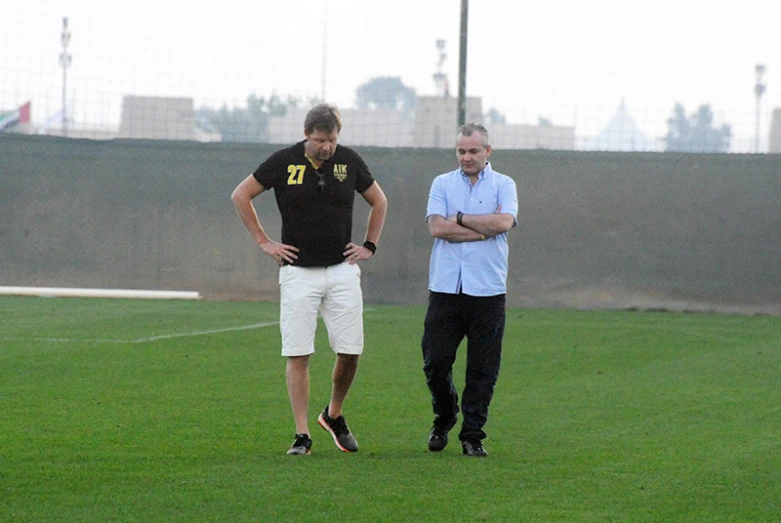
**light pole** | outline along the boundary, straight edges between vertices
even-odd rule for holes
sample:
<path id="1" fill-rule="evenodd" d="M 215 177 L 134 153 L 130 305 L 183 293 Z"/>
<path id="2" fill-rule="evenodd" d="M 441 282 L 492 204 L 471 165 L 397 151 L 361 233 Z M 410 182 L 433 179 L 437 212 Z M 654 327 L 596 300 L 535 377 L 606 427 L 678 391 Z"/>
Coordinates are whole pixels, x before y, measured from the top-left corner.
<path id="1" fill-rule="evenodd" d="M 322 54 L 321 89 L 321 99 L 324 104 L 326 101 L 326 69 L 327 53 L 326 51 L 327 47 L 327 27 L 328 21 L 327 2 L 323 0 L 323 24 L 322 47 Z"/>
<path id="2" fill-rule="evenodd" d="M 71 34 L 68 28 L 68 18 L 63 16 L 63 27 L 61 35 L 62 51 L 59 57 L 60 66 L 62 67 L 63 71 L 62 100 L 62 133 L 66 138 L 68 134 L 67 124 L 68 126 L 67 102 L 66 98 L 67 94 L 67 70 L 71 63 L 72 56 L 68 52 L 68 46 L 71 38 Z"/>
<path id="3" fill-rule="evenodd" d="M 458 126 L 462 125 L 466 123 L 466 81 L 467 59 L 468 27 L 468 0 L 461 0 L 460 34 L 459 65 L 458 102 Z"/>
<path id="4" fill-rule="evenodd" d="M 756 98 L 755 130 L 755 153 L 760 153 L 760 101 L 761 97 L 765 91 L 766 87 L 762 82 L 762 76 L 765 71 L 765 66 L 761 64 L 755 65 L 756 81 L 754 91 Z"/>

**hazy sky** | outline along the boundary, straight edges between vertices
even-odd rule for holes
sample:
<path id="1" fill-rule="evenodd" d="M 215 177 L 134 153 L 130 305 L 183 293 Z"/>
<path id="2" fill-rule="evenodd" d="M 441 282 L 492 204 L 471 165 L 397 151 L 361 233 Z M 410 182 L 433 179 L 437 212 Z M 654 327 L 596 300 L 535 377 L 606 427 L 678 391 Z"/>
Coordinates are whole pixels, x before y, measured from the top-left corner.
<path id="1" fill-rule="evenodd" d="M 444 66 L 453 94 L 457 93 L 460 0 L 397 0 L 385 3 L 366 0 L 58 0 L 3 0 L 4 29 L 0 37 L 0 108 L 10 109 L 32 98 L 34 121 L 42 122 L 61 107 L 62 73 L 59 62 L 62 16 L 70 18 L 72 64 L 68 72 L 68 98 L 76 125 L 116 126 L 124 94 L 194 97 L 197 106 L 243 105 L 249 93 L 322 96 L 344 108 L 354 105 L 354 89 L 374 76 L 397 76 L 420 94 L 435 94 L 436 39 L 446 39 L 448 56 Z M 760 123 L 766 141 L 772 108 L 781 106 L 781 0 L 602 0 L 593 3 L 580 0 L 474 0 L 470 1 L 467 94 L 483 98 L 483 109 L 496 108 L 513 123 L 536 123 L 540 115 L 559 125 L 575 125 L 578 135 L 596 134 L 624 99 L 637 124 L 650 136 L 662 136 L 674 102 L 682 102 L 690 113 L 703 103 L 711 104 L 718 122 L 733 126 L 733 147 L 748 152 L 753 142 L 755 119 L 755 64 L 767 65 Z"/>

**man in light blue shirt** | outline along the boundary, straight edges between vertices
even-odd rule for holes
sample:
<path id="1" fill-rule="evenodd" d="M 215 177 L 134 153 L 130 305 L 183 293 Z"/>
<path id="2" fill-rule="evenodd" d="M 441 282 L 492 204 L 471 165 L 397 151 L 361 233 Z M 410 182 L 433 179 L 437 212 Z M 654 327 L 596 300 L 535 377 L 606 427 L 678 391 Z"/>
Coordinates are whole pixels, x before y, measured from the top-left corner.
<path id="1" fill-rule="evenodd" d="M 430 451 L 442 451 L 447 444 L 449 431 L 455 426 L 459 410 L 458 397 L 452 378 L 452 370 L 458 347 L 463 339 L 467 337 L 467 363 L 465 385 L 461 402 L 463 422 L 459 437 L 464 455 L 478 457 L 488 456 L 481 442 L 486 436 L 483 427 L 487 421 L 488 410 L 499 372 L 505 320 L 505 303 L 509 253 L 507 232 L 516 225 L 518 202 L 516 185 L 512 178 L 494 171 L 488 160 L 491 152 L 488 131 L 480 124 L 469 123 L 460 127 L 456 139 L 456 152 L 460 169 L 437 176 L 431 186 L 427 209 L 427 224 L 434 241 L 429 270 L 429 305 L 425 320 L 422 344 L 426 381 L 432 396 L 434 419 L 428 442 Z"/>

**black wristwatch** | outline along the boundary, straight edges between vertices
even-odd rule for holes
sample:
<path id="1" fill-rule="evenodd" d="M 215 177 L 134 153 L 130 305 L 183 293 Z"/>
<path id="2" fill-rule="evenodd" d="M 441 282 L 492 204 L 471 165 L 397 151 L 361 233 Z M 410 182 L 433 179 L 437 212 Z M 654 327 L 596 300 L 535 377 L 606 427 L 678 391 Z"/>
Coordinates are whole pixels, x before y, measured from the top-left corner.
<path id="1" fill-rule="evenodd" d="M 367 240 L 363 243 L 363 247 L 371 251 L 371 252 L 373 256 L 376 252 L 377 247 L 375 243 Z"/>

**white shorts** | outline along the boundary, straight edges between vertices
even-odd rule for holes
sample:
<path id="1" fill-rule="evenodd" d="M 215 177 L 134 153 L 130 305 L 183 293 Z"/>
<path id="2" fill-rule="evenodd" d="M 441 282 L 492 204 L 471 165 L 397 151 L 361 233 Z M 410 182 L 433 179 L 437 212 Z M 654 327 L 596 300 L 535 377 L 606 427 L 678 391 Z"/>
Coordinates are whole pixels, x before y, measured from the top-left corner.
<path id="1" fill-rule="evenodd" d="M 318 313 L 322 316 L 328 332 L 330 346 L 335 353 L 358 355 L 362 353 L 364 341 L 363 330 L 363 303 L 360 282 L 361 271 L 358 265 L 345 263 L 327 267 L 309 267 L 281 266 L 279 273 L 280 297 L 280 328 L 282 339 L 282 355 L 287 357 L 309 355 L 315 351 L 314 344 Z"/>

